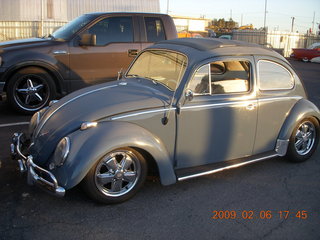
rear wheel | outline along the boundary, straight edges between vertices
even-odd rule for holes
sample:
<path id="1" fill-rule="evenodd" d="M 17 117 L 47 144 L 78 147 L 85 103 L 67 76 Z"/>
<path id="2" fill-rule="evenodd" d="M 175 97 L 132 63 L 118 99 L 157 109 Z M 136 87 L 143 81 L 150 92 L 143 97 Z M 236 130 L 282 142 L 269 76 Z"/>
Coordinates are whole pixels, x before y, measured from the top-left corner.
<path id="1" fill-rule="evenodd" d="M 134 149 L 128 148 L 120 148 L 108 153 L 93 166 L 90 170 L 82 183 L 84 190 L 90 197 L 99 202 L 108 204 L 115 203 L 119 203 L 127 200 L 134 196 L 143 184 L 146 178 L 147 172 L 147 166 L 146 161 L 142 155 Z"/>
<path id="2" fill-rule="evenodd" d="M 303 62 L 308 62 L 310 60 L 306 57 L 305 57 L 303 58 L 302 59 Z"/>
<path id="3" fill-rule="evenodd" d="M 55 97 L 56 91 L 55 85 L 53 80 L 49 74 L 44 70 L 40 68 L 36 67 L 26 67 L 28 68 L 21 69 L 13 75 L 8 84 L 7 91 L 8 100 L 12 107 L 18 111 L 25 114 L 32 114 L 39 110 L 45 106 Z"/>
<path id="4" fill-rule="evenodd" d="M 295 128 L 290 138 L 289 146 L 288 148 L 287 159 L 294 162 L 300 162 L 305 161 L 310 158 L 316 149 L 319 139 L 319 123 L 316 119 L 312 118 L 306 118 L 299 123 Z"/>

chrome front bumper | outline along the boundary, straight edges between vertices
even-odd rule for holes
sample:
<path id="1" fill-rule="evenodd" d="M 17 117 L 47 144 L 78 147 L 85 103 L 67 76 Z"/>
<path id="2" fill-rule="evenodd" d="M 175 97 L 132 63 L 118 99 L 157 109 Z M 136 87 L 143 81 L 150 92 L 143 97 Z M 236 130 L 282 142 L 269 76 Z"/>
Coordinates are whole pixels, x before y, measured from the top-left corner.
<path id="1" fill-rule="evenodd" d="M 26 156 L 22 153 L 21 149 L 22 145 L 22 140 L 25 134 L 21 133 L 15 133 L 12 138 L 12 142 L 10 146 L 11 154 L 13 159 L 18 161 L 20 172 L 27 172 L 28 177 L 27 177 L 29 185 L 36 185 L 42 189 L 56 196 L 61 197 L 65 196 L 65 189 L 59 186 L 57 180 L 53 174 L 45 169 L 37 165 L 33 161 L 33 157 L 30 155 Z"/>

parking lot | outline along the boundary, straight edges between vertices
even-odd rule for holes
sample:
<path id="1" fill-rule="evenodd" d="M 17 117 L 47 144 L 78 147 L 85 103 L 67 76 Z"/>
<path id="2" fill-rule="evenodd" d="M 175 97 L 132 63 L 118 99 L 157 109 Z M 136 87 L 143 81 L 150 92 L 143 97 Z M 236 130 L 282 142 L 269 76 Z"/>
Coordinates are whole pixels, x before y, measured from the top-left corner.
<path id="1" fill-rule="evenodd" d="M 36 188 L 28 186 L 26 182 L 26 177 L 18 172 L 16 163 L 11 160 L 9 154 L 10 137 L 16 131 L 27 131 L 29 117 L 12 112 L 4 102 L 0 102 L 0 230 L 0 239 L 320 239 L 320 204 L 320 152 L 319 148 L 311 159 L 303 163 L 295 164 L 288 162 L 281 158 L 276 158 L 251 165 L 181 182 L 167 187 L 162 186 L 157 179 L 152 178 L 148 179 L 145 185 L 134 198 L 124 203 L 116 205 L 103 205 L 95 203 L 86 196 L 79 187 L 68 191 L 64 198 L 57 198 L 49 195 Z M 291 61 L 304 83 L 310 100 L 320 107 L 320 65 L 315 63 L 307 63 Z"/>

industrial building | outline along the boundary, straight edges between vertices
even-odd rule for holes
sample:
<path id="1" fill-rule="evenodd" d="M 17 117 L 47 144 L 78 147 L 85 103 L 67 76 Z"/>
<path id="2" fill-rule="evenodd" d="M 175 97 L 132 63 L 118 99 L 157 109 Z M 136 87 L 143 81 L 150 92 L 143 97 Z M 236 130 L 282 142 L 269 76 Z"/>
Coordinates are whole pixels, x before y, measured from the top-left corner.
<path id="1" fill-rule="evenodd" d="M 54 30 L 75 18 L 85 13 L 94 12 L 147 12 L 160 13 L 160 5 L 159 0 L 78 0 L 0 0 L 0 41 L 22 38 L 39 37 L 52 33 Z"/>
<path id="2" fill-rule="evenodd" d="M 149 12 L 160 13 L 160 5 L 159 0 L 86 0 L 0 0 L 0 21 L 41 21 L 39 20 L 69 21 L 80 15 L 90 12 L 122 12 L 120 11 L 129 12 Z"/>

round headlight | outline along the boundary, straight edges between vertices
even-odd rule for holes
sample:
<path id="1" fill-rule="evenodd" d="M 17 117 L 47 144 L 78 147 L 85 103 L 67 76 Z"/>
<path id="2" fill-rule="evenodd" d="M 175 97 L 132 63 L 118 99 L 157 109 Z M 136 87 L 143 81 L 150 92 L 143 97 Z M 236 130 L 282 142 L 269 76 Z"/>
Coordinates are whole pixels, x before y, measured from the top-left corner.
<path id="1" fill-rule="evenodd" d="M 70 150 L 70 146 L 71 146 L 69 137 L 63 137 L 65 138 L 61 139 L 57 146 L 55 151 L 54 153 L 54 157 L 53 161 L 49 166 L 50 170 L 51 170 L 56 167 L 62 166 L 67 158 Z"/>

